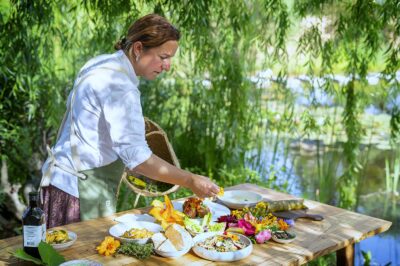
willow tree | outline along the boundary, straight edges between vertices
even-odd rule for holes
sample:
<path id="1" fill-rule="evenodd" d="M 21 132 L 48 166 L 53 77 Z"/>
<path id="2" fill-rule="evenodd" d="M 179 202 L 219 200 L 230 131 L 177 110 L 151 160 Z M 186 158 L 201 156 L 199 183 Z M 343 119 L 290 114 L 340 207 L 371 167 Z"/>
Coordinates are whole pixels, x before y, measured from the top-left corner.
<path id="1" fill-rule="evenodd" d="M 2 181 L 3 195 L 13 197 L 14 201 L 2 201 L 17 212 L 19 187 L 30 183 L 37 187 L 40 176 L 40 167 L 45 157 L 45 144 L 52 144 L 64 110 L 67 96 L 75 76 L 85 61 L 98 54 L 113 52 L 113 43 L 124 34 L 132 21 L 148 13 L 155 12 L 163 15 L 180 28 L 183 37 L 171 73 L 153 82 L 142 81 L 141 87 L 145 114 L 162 125 L 170 137 L 183 167 L 199 170 L 224 185 L 247 181 L 265 183 L 262 174 L 249 170 L 247 164 L 248 156 L 262 139 L 281 130 L 291 133 L 305 130 L 296 127 L 294 110 L 290 101 L 280 115 L 283 119 L 273 121 L 278 111 L 270 109 L 267 102 L 261 100 L 262 90 L 249 78 L 264 68 L 271 68 L 277 73 L 275 79 L 277 95 L 286 101 L 290 95 L 286 88 L 292 57 L 288 52 L 288 41 L 300 22 L 311 17 L 330 19 L 329 37 L 316 22 L 299 35 L 297 52 L 305 61 L 305 72 L 325 79 L 324 90 L 344 102 L 343 121 L 347 138 L 345 145 L 346 171 L 339 181 L 343 206 L 353 205 L 353 190 L 358 179 L 359 163 L 357 158 L 360 137 L 364 129 L 359 122 L 365 76 L 377 57 L 386 59 L 382 71 L 396 84 L 384 97 L 391 97 L 399 92 L 398 81 L 394 78 L 399 66 L 399 1 L 317 1 L 305 0 L 292 2 L 260 0 L 248 1 L 152 1 L 97 1 L 93 0 L 60 2 L 40 0 L 36 1 L 1 1 L 0 52 L 1 99 L 0 110 L 0 149 L 2 164 Z M 325 77 L 339 70 L 354 78 L 344 86 L 338 86 Z M 393 108 L 392 113 L 392 135 L 395 144 L 399 129 L 399 109 Z M 302 119 L 309 121 L 313 126 L 312 117 L 303 114 Z"/>

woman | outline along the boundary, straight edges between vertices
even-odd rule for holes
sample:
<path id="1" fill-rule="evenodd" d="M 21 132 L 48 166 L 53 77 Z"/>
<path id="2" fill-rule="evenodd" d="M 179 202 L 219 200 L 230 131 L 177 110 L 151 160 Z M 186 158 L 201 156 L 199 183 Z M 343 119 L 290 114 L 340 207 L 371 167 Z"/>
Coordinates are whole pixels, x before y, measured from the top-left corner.
<path id="1" fill-rule="evenodd" d="M 80 71 L 67 102 L 67 111 L 59 131 L 56 144 L 49 152 L 49 157 L 43 167 L 43 178 L 41 184 L 43 188 L 44 208 L 47 215 L 47 224 L 48 228 L 79 221 L 110 215 L 114 213 L 116 204 L 115 194 L 122 174 L 126 167 L 152 179 L 182 186 L 190 189 L 200 197 L 216 196 L 220 188 L 206 177 L 182 170 L 172 165 L 153 154 L 146 143 L 144 120 L 141 107 L 138 76 L 150 80 L 154 79 L 161 73 L 170 69 L 171 59 L 177 52 L 180 32 L 164 18 L 154 13 L 141 18 L 130 26 L 127 37 L 119 41 L 114 47 L 119 51 L 110 55 L 102 55 L 89 60 Z"/>

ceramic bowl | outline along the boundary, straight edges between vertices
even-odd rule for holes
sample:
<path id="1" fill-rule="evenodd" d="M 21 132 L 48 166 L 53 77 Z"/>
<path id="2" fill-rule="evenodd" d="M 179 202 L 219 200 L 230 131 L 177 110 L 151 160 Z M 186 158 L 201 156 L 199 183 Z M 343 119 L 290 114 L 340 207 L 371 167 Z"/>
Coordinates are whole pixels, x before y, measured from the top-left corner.
<path id="1" fill-rule="evenodd" d="M 146 229 L 154 233 L 158 233 L 162 231 L 162 227 L 160 225 L 153 223 L 149 222 L 133 221 L 132 222 L 126 223 L 120 223 L 113 226 L 109 229 L 109 233 L 110 235 L 124 243 L 133 242 L 140 244 L 145 244 L 150 240 L 150 236 L 149 238 L 142 238 L 138 239 L 128 238 L 121 237 L 125 232 L 133 228 L 142 229 Z"/>
<path id="2" fill-rule="evenodd" d="M 64 243 L 56 244 L 57 243 L 51 244 L 50 244 L 54 249 L 59 250 L 64 250 L 68 248 L 74 244 L 77 239 L 77 234 L 71 231 L 67 231 L 68 235 L 70 240 Z M 49 233 L 53 231 L 54 230 L 48 230 Z"/>
<path id="3" fill-rule="evenodd" d="M 187 245 L 184 249 L 177 251 L 170 252 L 166 252 L 156 249 L 154 249 L 155 253 L 163 257 L 172 258 L 178 258 L 184 255 L 189 252 L 192 246 L 193 245 Z"/>
<path id="4" fill-rule="evenodd" d="M 102 264 L 95 261 L 87 260 L 81 259 L 83 260 L 75 260 L 67 261 L 59 265 L 62 266 L 102 266 Z"/>
<path id="5" fill-rule="evenodd" d="M 211 232 L 207 233 L 200 234 L 195 237 L 193 241 L 193 247 L 192 249 L 195 254 L 205 259 L 212 261 L 228 262 L 235 261 L 243 259 L 247 257 L 252 253 L 253 247 L 251 240 L 245 236 L 240 234 L 234 234 L 240 237 L 241 241 L 243 241 L 247 246 L 241 250 L 229 252 L 220 252 L 206 249 L 197 245 L 197 243 L 203 241 L 209 237 L 216 235 L 220 235 L 220 233 Z"/>
<path id="6" fill-rule="evenodd" d="M 272 237 L 271 235 L 272 240 L 273 240 L 278 243 L 285 244 L 291 243 L 291 242 L 295 240 L 296 236 L 295 234 L 290 232 L 284 231 L 279 231 L 272 233 Z M 291 238 L 285 239 L 281 238 L 277 235 L 279 234 L 286 234 Z"/>
<path id="7" fill-rule="evenodd" d="M 218 200 L 219 200 L 225 205 L 232 209 L 241 209 L 246 207 L 250 207 L 255 205 L 263 200 L 263 197 L 259 194 L 254 192 L 242 190 L 233 190 L 231 191 L 225 191 L 223 196 L 218 196 Z"/>

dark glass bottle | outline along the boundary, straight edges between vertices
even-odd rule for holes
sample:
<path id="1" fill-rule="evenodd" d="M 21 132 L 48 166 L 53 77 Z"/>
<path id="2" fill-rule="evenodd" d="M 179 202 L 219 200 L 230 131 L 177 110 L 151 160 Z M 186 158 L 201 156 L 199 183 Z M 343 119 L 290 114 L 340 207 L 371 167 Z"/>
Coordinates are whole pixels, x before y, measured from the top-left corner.
<path id="1" fill-rule="evenodd" d="M 45 215 L 43 210 L 38 206 L 39 200 L 39 192 L 29 192 L 29 206 L 25 211 L 22 218 L 23 230 L 23 248 L 26 253 L 32 256 L 40 259 L 40 255 L 38 250 L 38 246 L 41 241 L 45 241 L 46 235 L 46 230 Z"/>

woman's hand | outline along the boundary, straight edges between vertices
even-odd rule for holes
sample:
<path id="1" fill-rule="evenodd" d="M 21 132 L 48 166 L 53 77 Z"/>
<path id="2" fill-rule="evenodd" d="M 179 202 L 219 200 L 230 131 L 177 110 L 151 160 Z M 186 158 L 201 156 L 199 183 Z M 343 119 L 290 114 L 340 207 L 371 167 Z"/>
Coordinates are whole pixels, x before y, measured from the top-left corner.
<path id="1" fill-rule="evenodd" d="M 215 184 L 207 177 L 191 173 L 191 172 L 177 168 L 176 166 L 170 164 L 157 156 L 152 154 L 150 158 L 132 170 L 136 172 L 153 179 L 156 180 L 172 184 L 176 184 L 190 189 L 199 197 L 203 198 L 208 197 L 213 197 L 217 195 L 219 191 L 219 187 Z"/>
<path id="2" fill-rule="evenodd" d="M 190 182 L 188 186 L 188 188 L 192 190 L 198 197 L 203 198 L 209 197 L 213 197 L 217 195 L 219 191 L 219 187 L 215 184 L 208 178 L 207 177 L 195 174 L 192 174 Z"/>

